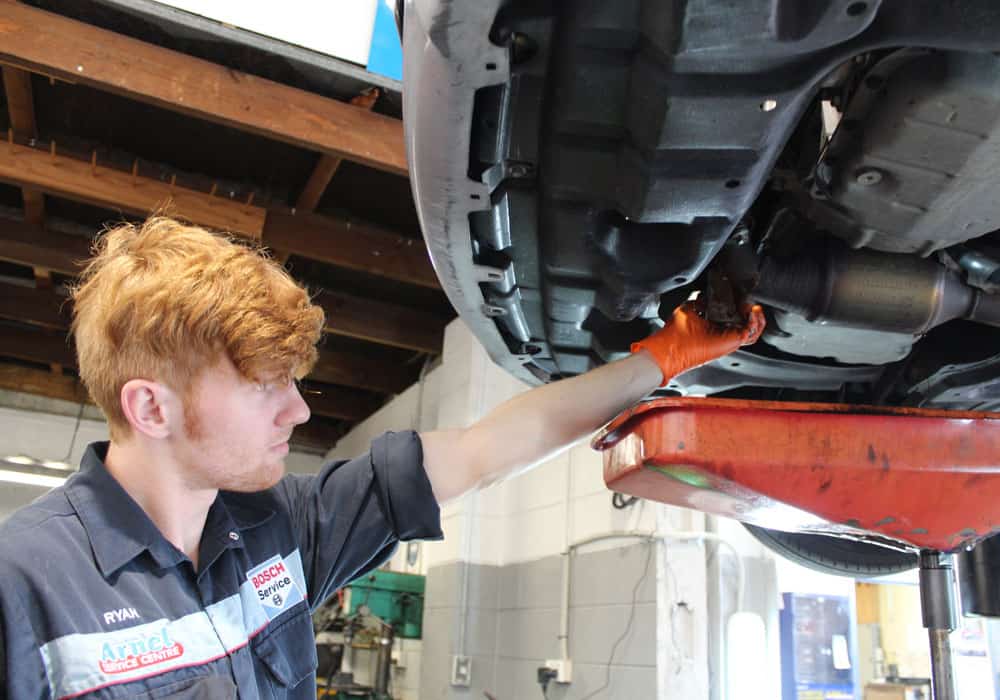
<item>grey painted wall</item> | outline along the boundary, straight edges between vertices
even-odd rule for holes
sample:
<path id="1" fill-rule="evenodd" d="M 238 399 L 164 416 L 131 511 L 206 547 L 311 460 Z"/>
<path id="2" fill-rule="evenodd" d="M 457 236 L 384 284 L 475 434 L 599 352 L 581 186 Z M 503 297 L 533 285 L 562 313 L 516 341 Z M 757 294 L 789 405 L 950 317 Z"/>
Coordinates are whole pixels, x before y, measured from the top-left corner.
<path id="1" fill-rule="evenodd" d="M 536 679 L 536 670 L 547 659 L 558 658 L 562 561 L 561 555 L 499 567 L 453 562 L 428 570 L 424 623 L 424 648 L 421 681 L 421 700 L 484 698 L 487 691 L 498 700 L 529 700 L 543 697 Z M 548 700 L 653 699 L 656 695 L 656 563 L 652 544 L 636 544 L 623 547 L 573 555 L 571 574 L 569 651 L 573 664 L 573 682 L 568 686 L 549 684 Z M 465 652 L 474 662 L 471 688 L 450 687 L 451 657 L 460 651 L 463 621 L 465 625 Z M 610 667 L 610 684 L 603 690 L 613 646 L 625 631 L 631 610 L 633 590 L 636 594 L 634 618 L 628 635 L 619 644 Z M 463 578 L 467 575 L 468 620 L 462 620 Z"/>

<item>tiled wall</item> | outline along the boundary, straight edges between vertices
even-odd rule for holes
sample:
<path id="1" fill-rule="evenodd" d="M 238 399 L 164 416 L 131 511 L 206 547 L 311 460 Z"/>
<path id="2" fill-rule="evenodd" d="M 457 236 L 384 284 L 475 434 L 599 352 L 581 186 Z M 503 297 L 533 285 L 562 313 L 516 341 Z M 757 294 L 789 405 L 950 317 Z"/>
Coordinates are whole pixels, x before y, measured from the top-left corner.
<path id="1" fill-rule="evenodd" d="M 432 568 L 428 576 L 428 597 L 425 618 L 424 660 L 421 677 L 422 698 L 484 698 L 486 691 L 499 700 L 542 697 L 536 670 L 547 659 L 560 658 L 559 638 L 562 556 L 552 556 L 533 561 L 497 566 L 453 562 Z M 581 698 L 599 689 L 609 680 L 609 686 L 593 698 L 654 698 L 656 693 L 657 597 L 656 555 L 653 545 L 641 544 L 573 556 L 571 568 L 570 623 L 569 649 L 574 662 L 572 685 L 551 684 L 547 696 L 553 700 Z M 462 610 L 458 604 L 466 574 L 468 578 L 468 599 L 464 652 L 473 659 L 472 687 L 468 688 L 451 687 L 449 658 L 463 650 L 461 640 Z M 632 624 L 617 649 L 608 675 L 613 644 L 625 633 L 632 606 L 633 590 L 637 593 Z"/>

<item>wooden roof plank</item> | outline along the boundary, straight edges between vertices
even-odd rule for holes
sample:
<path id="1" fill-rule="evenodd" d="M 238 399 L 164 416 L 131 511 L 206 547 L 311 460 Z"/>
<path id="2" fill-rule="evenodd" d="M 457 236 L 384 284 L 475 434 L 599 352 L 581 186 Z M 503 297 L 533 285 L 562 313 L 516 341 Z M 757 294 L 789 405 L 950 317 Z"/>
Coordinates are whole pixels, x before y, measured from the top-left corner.
<path id="1" fill-rule="evenodd" d="M 17 135 L 27 138 L 37 138 L 37 132 L 33 96 L 30 79 L 30 74 L 26 71 L 10 66 L 2 66 L 2 75 L 11 127 Z"/>
<path id="2" fill-rule="evenodd" d="M 47 364 L 56 363 L 72 368 L 76 368 L 76 359 L 72 349 L 67 344 L 66 337 L 40 331 L 17 328 L 4 328 L 0 336 L 0 355 L 22 360 Z M 346 420 L 357 421 L 368 416 L 382 404 L 377 395 L 357 390 L 309 382 L 301 394 L 314 414 Z"/>
<path id="3" fill-rule="evenodd" d="M 120 209 L 142 215 L 159 210 L 202 226 L 251 238 L 269 247 L 371 274 L 434 289 L 440 288 L 426 249 L 421 240 L 398 235 L 367 222 L 305 213 L 294 214 L 265 209 L 243 202 L 239 202 L 61 155 L 43 151 L 17 143 L 0 144 L 0 179 L 18 185 L 36 186 L 42 190 L 113 209 Z"/>
<path id="4" fill-rule="evenodd" d="M 50 289 L 41 289 L 9 283 L 0 283 L 0 317 L 55 330 L 68 330 L 70 326 L 70 303 L 68 299 L 60 296 Z"/>
<path id="5" fill-rule="evenodd" d="M 417 373 L 414 369 L 401 365 L 375 359 L 356 353 L 325 349 L 320 349 L 319 358 L 308 378 L 320 382 L 361 388 L 388 394 L 400 393 L 415 381 Z"/>
<path id="6" fill-rule="evenodd" d="M 56 375 L 51 372 L 0 362 L 0 388 L 8 390 L 32 394 L 77 403 L 93 403 L 83 385 L 77 378 L 63 375 Z"/>
<path id="7" fill-rule="evenodd" d="M 325 332 L 352 337 L 418 351 L 439 354 L 442 348 L 445 320 L 428 313 L 401 306 L 374 301 L 337 292 L 322 291 L 313 300 L 324 309 L 326 315 Z"/>
<path id="8" fill-rule="evenodd" d="M 323 262 L 433 289 L 441 289 L 423 240 L 397 235 L 367 222 L 341 218 L 337 219 L 308 213 L 287 213 L 269 210 L 263 227 L 261 241 L 265 246 Z"/>
<path id="9" fill-rule="evenodd" d="M 2 66 L 2 75 L 11 129 L 14 134 L 26 139 L 37 138 L 37 128 L 30 74 L 26 71 L 9 66 Z M 29 187 L 23 187 L 22 195 L 26 220 L 39 225 L 44 221 L 44 197 L 39 190 Z"/>
<path id="10" fill-rule="evenodd" d="M 0 218 L 0 259 L 27 266 L 44 268 L 64 275 L 75 276 L 81 272 L 86 261 L 91 255 L 91 242 L 83 237 L 58 233 L 24 222 Z"/>
<path id="11" fill-rule="evenodd" d="M 0 180 L 23 186 L 33 186 L 51 193 L 113 209 L 118 209 L 142 215 L 161 210 L 205 227 L 241 235 L 259 240 L 265 219 L 265 209 L 213 196 L 209 194 L 64 156 L 40 150 L 16 143 L 0 144 Z M 0 3 L 0 10 L 8 6 Z"/>
<path id="12" fill-rule="evenodd" d="M 375 360 L 358 354 L 321 348 L 316 366 L 306 379 L 323 390 L 333 390 L 322 385 L 338 385 L 357 388 L 383 394 L 393 394 L 401 392 L 415 380 L 417 374 L 412 368 Z M 28 328 L 5 326 L 0 331 L 0 356 L 45 364 L 57 363 L 68 368 L 76 368 L 76 358 L 72 343 L 64 331 L 47 331 L 40 328 Z M 368 406 L 374 399 L 368 394 L 351 394 L 351 399 L 359 399 L 359 405 Z M 15 320 L 30 323 L 29 314 Z"/>
<path id="13" fill-rule="evenodd" d="M 300 211 L 311 212 L 315 210 L 330 182 L 342 163 L 342 158 L 323 153 L 319 159 L 296 202 L 295 208 Z M 372 87 L 351 99 L 350 104 L 370 111 L 379 97 L 379 88 Z"/>
<path id="14" fill-rule="evenodd" d="M 302 395 L 313 414 L 345 420 L 356 421 L 362 420 L 379 408 L 381 402 L 377 396 L 356 390 L 338 387 L 319 385 L 311 383 L 303 386 Z"/>
<path id="15" fill-rule="evenodd" d="M 70 368 L 76 368 L 76 359 L 75 352 L 65 333 L 43 331 L 38 329 L 31 329 L 6 326 L 0 330 L 0 356 L 45 364 L 55 363 Z"/>
<path id="16" fill-rule="evenodd" d="M 295 208 L 297 211 L 310 212 L 314 211 L 329 184 L 344 159 L 324 153 L 320 155 L 318 160 L 296 202 Z"/>
<path id="17" fill-rule="evenodd" d="M 403 175 L 407 173 L 405 147 L 401 121 L 355 106 L 254 76 L 19 3 L 0 2 L 0 22 L 3 40 L 0 44 L 0 61 L 72 82 L 79 82 L 145 102 L 299 146 L 352 160 L 382 170 Z"/>
<path id="18" fill-rule="evenodd" d="M 0 355 L 27 361 L 49 364 L 56 363 L 72 368 L 77 365 L 72 349 L 68 347 L 64 335 L 61 342 L 53 334 L 23 329 L 4 328 L 0 336 Z M 362 420 L 376 410 L 382 403 L 376 395 L 352 389 L 310 383 L 302 394 L 311 411 L 317 415 L 353 421 Z"/>
<path id="19" fill-rule="evenodd" d="M 403 307 L 327 291 L 318 294 L 315 301 L 324 309 L 327 317 L 324 330 L 330 333 L 365 339 L 371 342 L 440 354 L 443 337 L 444 320 L 430 314 Z M 68 330 L 71 317 L 71 302 L 53 291 L 0 282 L 0 317 L 52 329 Z M 346 369 L 341 376 L 349 377 Z M 380 391 L 381 388 L 365 386 Z"/>
<path id="20" fill-rule="evenodd" d="M 294 450 L 296 445 L 301 448 L 306 448 L 324 453 L 335 446 L 338 440 L 346 433 L 349 422 L 336 421 L 315 414 L 310 420 L 295 427 L 290 441 Z"/>

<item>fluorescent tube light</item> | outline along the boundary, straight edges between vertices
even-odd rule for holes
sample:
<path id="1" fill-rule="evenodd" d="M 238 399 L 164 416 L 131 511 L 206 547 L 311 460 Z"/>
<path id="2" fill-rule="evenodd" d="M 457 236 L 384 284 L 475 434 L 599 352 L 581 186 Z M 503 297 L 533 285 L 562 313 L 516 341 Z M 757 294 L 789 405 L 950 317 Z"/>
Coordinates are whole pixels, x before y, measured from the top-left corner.
<path id="1" fill-rule="evenodd" d="M 65 482 L 66 477 L 61 477 L 24 471 L 17 471 L 5 469 L 0 469 L 0 481 L 52 488 L 61 485 Z"/>

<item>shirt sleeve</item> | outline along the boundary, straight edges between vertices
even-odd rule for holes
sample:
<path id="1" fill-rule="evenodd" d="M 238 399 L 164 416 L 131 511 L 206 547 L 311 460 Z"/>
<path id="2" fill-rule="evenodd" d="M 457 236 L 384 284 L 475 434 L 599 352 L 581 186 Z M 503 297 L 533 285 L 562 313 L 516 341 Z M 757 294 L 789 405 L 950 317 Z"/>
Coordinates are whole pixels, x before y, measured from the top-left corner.
<path id="1" fill-rule="evenodd" d="M 275 494 L 287 508 L 302 559 L 311 605 L 315 608 L 337 589 L 382 564 L 393 552 L 398 542 L 415 539 L 441 539 L 440 511 L 424 467 L 422 445 L 417 432 L 387 432 L 374 441 L 368 453 L 353 460 L 329 462 L 316 476 L 288 474 L 275 488 Z"/>
<path id="2" fill-rule="evenodd" d="M 29 609 L 23 602 L 21 587 L 23 583 L 19 576 L 7 576 L 0 592 L 0 700 L 51 700 L 51 695 L 34 627 L 29 616 Z"/>

